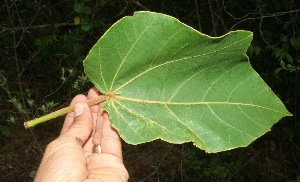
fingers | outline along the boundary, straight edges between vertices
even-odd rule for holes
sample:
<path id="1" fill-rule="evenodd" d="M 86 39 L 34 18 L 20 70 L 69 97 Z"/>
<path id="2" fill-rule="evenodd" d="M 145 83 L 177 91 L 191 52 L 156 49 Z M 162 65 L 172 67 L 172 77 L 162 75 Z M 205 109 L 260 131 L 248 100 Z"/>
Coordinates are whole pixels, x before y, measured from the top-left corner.
<path id="1" fill-rule="evenodd" d="M 87 96 L 86 96 L 82 94 L 75 96 L 72 100 L 70 104 L 70 106 L 72 106 L 74 105 L 78 102 L 84 102 L 88 99 L 90 99 L 99 96 L 99 91 L 94 87 L 90 89 Z M 66 114 L 66 118 L 63 126 L 61 132 L 61 134 L 65 133 L 69 128 L 72 122 L 73 122 L 74 116 L 74 112 L 73 112 Z M 95 115 L 94 113 L 96 113 L 98 112 L 99 109 L 99 105 L 95 105 L 90 107 L 93 113 Z M 96 118 L 97 115 L 94 117 L 92 118 Z"/>
<path id="2" fill-rule="evenodd" d="M 99 96 L 100 94 L 100 92 L 94 87 L 90 89 L 87 96 L 87 99 L 91 99 Z M 93 115 L 94 113 L 97 114 L 98 112 L 100 107 L 99 104 L 97 104 L 95 105 L 90 107 L 92 111 Z"/>
<path id="3" fill-rule="evenodd" d="M 61 132 L 61 134 L 65 133 L 69 128 L 72 123 L 74 119 L 74 112 L 70 112 L 72 113 L 68 113 L 66 116 Z M 70 106 L 76 105 L 74 104 L 78 102 L 83 102 L 87 100 L 86 96 L 81 94 L 76 96 L 72 99 L 72 100 L 70 104 Z"/>
<path id="4" fill-rule="evenodd" d="M 80 139 L 84 142 L 84 149 L 87 151 L 92 151 L 93 145 L 101 145 L 102 153 L 106 153 L 111 154 L 118 157 L 118 158 L 122 159 L 122 149 L 121 140 L 118 133 L 110 124 L 109 117 L 107 113 L 100 108 L 103 103 L 96 105 L 90 107 L 90 110 L 86 104 L 84 104 L 84 108 L 88 110 L 82 115 L 78 116 L 74 119 L 74 112 L 70 113 L 67 115 L 62 129 L 61 134 L 67 133 L 72 136 L 76 136 L 80 135 Z M 74 105 L 76 102 L 83 101 L 99 96 L 99 91 L 95 88 L 90 89 L 87 96 L 81 95 L 76 96 L 72 101 L 70 105 Z M 89 138 L 90 135 L 94 128 L 93 138 Z"/>
<path id="5" fill-rule="evenodd" d="M 102 107 L 103 103 L 98 104 L 100 105 L 96 105 L 91 107 L 93 119 L 95 125 L 92 144 L 97 145 L 101 145 L 102 154 L 103 153 L 108 153 L 116 156 L 121 159 L 122 159 L 122 151 L 121 140 L 118 133 L 115 129 L 111 127 L 108 114 L 105 111 L 101 110 L 101 105 Z M 96 88 L 92 88 L 89 92 L 87 98 L 90 99 L 99 96 L 99 92 Z"/>
<path id="6" fill-rule="evenodd" d="M 99 104 L 95 104 L 97 105 L 90 106 L 91 111 L 92 115 L 92 119 L 93 121 L 94 127 L 92 135 L 92 137 L 88 139 L 89 140 L 85 143 L 84 148 L 85 151 L 92 151 L 94 146 L 93 140 L 95 131 L 95 126 L 98 122 L 97 121 L 97 115 L 100 107 Z M 99 92 L 94 86 L 93 88 L 89 90 L 87 97 L 87 99 L 92 99 L 99 96 L 100 93 Z"/>
<path id="7" fill-rule="evenodd" d="M 122 159 L 122 148 L 121 141 L 120 137 L 118 133 L 110 124 L 110 122 L 108 114 L 105 112 L 103 112 L 102 118 L 99 119 L 103 120 L 99 122 L 103 122 L 102 127 L 103 127 L 101 135 L 101 147 L 102 153 L 105 153 L 114 155 L 121 159 Z"/>
<path id="8" fill-rule="evenodd" d="M 101 145 L 101 140 L 103 128 L 103 112 L 105 112 L 101 109 L 99 109 L 99 112 L 97 114 L 97 120 L 95 124 L 93 139 L 93 141 L 92 141 L 94 145 L 99 146 L 97 145 Z"/>
<path id="9" fill-rule="evenodd" d="M 92 116 L 91 111 L 88 105 L 84 102 L 79 102 L 75 104 L 74 115 L 74 120 L 72 124 L 71 124 L 69 128 L 65 133 L 60 136 L 62 137 L 69 137 L 74 138 L 82 145 L 85 143 L 91 134 L 93 127 Z"/>

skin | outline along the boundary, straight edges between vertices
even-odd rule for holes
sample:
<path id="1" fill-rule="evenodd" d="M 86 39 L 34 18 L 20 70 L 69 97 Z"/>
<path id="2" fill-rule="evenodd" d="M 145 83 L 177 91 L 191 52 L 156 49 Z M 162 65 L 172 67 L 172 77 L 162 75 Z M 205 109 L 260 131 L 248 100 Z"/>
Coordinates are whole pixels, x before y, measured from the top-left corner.
<path id="1" fill-rule="evenodd" d="M 89 89 L 88 96 L 82 95 L 78 95 L 72 100 L 71 105 L 75 105 L 75 111 L 67 115 L 60 135 L 57 139 L 51 142 L 47 147 L 41 163 L 37 172 L 35 179 L 36 182 L 43 181 L 75 181 L 110 181 L 119 182 L 128 181 L 129 175 L 123 163 L 122 157 L 121 140 L 116 130 L 111 127 L 108 114 L 101 109 L 101 105 L 97 105 L 89 107 L 84 101 L 100 95 L 96 88 Z M 93 153 L 94 144 L 98 145 L 101 144 L 101 153 Z"/>

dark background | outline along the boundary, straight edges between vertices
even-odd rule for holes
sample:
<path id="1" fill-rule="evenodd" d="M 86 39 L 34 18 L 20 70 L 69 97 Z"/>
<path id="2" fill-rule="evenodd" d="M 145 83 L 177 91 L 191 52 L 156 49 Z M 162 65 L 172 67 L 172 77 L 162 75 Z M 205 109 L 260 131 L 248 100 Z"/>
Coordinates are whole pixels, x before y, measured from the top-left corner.
<path id="1" fill-rule="evenodd" d="M 241 148 L 215 154 L 208 154 L 189 143 L 178 145 L 170 144 L 159 140 L 136 146 L 123 143 L 124 161 L 130 174 L 130 181 L 300 181 L 300 140 L 299 100 L 300 92 L 299 88 L 300 8 L 300 1 L 294 0 L 254 0 L 222 0 L 123 0 L 67 0 L 63 1 L 55 0 L 5 0 L 0 5 L 0 111 L 0 181 L 32 181 L 46 146 L 49 142 L 57 137 L 64 117 L 62 117 L 28 130 L 23 129 L 23 121 L 37 117 L 68 105 L 71 99 L 78 93 L 85 93 L 92 86 L 83 73 L 82 62 L 90 49 L 107 29 L 118 20 L 127 15 L 131 15 L 136 11 L 146 10 L 168 14 L 177 18 L 184 23 L 210 36 L 220 36 L 232 30 L 242 29 L 254 31 L 254 39 L 248 51 L 248 56 L 253 67 L 284 103 L 293 116 L 283 119 L 272 127 L 272 130 L 245 148 Z M 74 20 L 80 18 L 81 24 L 75 25 Z"/>

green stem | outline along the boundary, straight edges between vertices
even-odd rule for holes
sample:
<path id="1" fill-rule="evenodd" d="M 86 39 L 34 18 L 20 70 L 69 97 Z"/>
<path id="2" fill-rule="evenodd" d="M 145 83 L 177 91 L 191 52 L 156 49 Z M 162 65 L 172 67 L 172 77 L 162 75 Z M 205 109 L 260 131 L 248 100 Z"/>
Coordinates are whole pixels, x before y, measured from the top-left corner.
<path id="1" fill-rule="evenodd" d="M 66 114 L 74 111 L 74 105 L 68 107 L 66 107 L 43 116 L 23 123 L 25 128 L 29 128 L 41 123 L 42 123 L 49 120 Z M 100 96 L 94 98 L 86 101 L 86 103 L 90 106 L 95 105 L 106 100 L 108 96 L 104 95 L 100 95 Z"/>

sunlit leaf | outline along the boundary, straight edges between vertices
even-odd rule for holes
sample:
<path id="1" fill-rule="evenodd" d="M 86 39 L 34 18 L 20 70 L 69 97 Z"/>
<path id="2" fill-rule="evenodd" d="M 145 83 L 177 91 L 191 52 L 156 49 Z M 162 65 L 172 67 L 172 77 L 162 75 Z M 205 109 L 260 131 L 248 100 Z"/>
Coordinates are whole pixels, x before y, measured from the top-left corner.
<path id="1" fill-rule="evenodd" d="M 78 16 L 74 18 L 74 23 L 75 25 L 79 25 L 80 23 L 80 17 Z"/>

